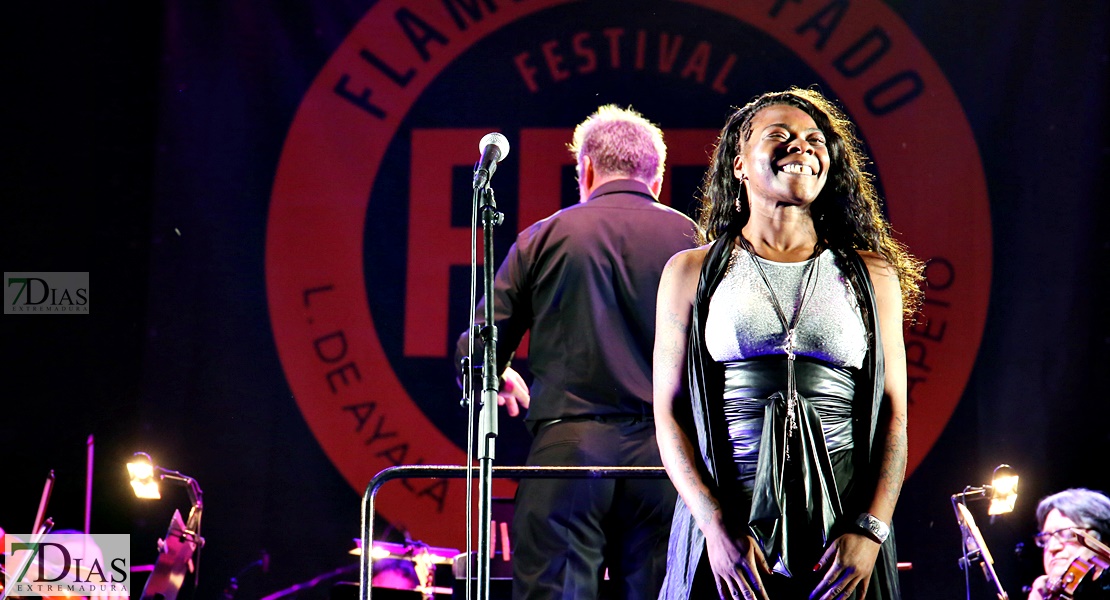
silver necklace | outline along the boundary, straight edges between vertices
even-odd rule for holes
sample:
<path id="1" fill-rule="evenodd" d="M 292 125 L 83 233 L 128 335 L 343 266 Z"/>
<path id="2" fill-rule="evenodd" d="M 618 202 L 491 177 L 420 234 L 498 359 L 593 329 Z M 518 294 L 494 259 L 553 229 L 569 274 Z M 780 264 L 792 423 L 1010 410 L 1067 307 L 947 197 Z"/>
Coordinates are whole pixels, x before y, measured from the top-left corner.
<path id="1" fill-rule="evenodd" d="M 740 241 L 742 246 L 748 254 L 764 282 L 776 313 L 783 327 L 785 335 L 782 347 L 787 355 L 787 408 L 786 423 L 787 441 L 785 445 L 785 460 L 790 461 L 790 440 L 797 428 L 797 409 L 798 399 L 795 370 L 797 335 L 797 326 L 803 312 L 812 296 L 812 292 L 815 287 L 820 266 L 820 244 L 815 244 L 810 263 L 806 268 L 807 272 L 802 290 L 791 320 L 788 322 L 779 300 L 767 275 L 749 242 L 741 234 Z"/>

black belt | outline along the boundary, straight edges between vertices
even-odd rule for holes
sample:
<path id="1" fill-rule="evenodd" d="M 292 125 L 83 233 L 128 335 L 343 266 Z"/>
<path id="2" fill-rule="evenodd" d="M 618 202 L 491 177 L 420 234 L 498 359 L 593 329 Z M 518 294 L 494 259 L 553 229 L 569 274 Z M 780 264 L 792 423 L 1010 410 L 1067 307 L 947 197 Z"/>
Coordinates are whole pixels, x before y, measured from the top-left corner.
<path id="1" fill-rule="evenodd" d="M 536 431 L 551 425 L 562 422 L 583 422 L 590 421 L 604 423 L 634 423 L 654 420 L 653 414 L 604 414 L 602 415 L 577 415 L 552 419 L 548 419 L 536 421 L 534 429 Z"/>

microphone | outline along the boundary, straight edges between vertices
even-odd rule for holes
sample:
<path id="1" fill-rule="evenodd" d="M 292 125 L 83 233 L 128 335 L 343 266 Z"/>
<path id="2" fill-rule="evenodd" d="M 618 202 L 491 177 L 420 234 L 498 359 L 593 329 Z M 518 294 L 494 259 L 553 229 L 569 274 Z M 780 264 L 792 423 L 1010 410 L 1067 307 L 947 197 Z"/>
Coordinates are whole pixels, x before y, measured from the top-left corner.
<path id="1" fill-rule="evenodd" d="M 491 132 L 481 139 L 479 146 L 481 157 L 474 174 L 473 187 L 477 189 L 486 187 L 496 170 L 497 163 L 506 157 L 510 149 L 508 141 L 501 133 Z"/>

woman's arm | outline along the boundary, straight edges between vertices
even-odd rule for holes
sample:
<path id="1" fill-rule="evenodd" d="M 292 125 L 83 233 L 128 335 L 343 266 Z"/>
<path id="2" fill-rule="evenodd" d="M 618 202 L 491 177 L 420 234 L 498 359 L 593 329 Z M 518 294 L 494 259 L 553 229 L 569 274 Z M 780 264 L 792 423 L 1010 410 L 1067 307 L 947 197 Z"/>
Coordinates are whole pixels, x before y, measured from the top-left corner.
<path id="1" fill-rule="evenodd" d="M 879 411 L 873 450 L 877 468 L 875 486 L 867 511 L 885 523 L 890 523 L 905 475 L 907 452 L 907 376 L 902 324 L 902 299 L 897 272 L 884 259 L 875 253 L 861 252 L 870 274 L 875 292 L 879 327 L 885 360 L 885 370 L 883 402 Z M 815 598 L 827 599 L 847 597 L 857 586 L 864 598 L 880 545 L 863 534 L 850 533 L 839 537 L 820 560 L 818 569 L 833 563 L 814 593 Z"/>
<path id="2" fill-rule="evenodd" d="M 668 262 L 663 272 L 658 293 L 653 369 L 653 401 L 658 443 L 663 464 L 671 480 L 705 536 L 707 551 L 719 592 L 727 591 L 734 598 L 765 597 L 758 570 L 769 571 L 761 554 L 750 539 L 733 540 L 728 533 L 720 504 L 701 476 L 699 452 L 689 434 L 681 428 L 675 417 L 675 402 L 690 402 L 683 382 L 686 365 L 688 338 L 700 270 L 708 250 L 704 247 L 677 254 Z"/>
<path id="3" fill-rule="evenodd" d="M 878 462 L 878 477 L 869 512 L 884 522 L 890 524 L 905 475 L 907 456 L 907 369 L 903 330 L 902 296 L 897 273 L 886 261 L 876 255 L 864 254 L 875 289 L 880 331 L 885 359 L 884 403 L 879 412 L 873 454 Z"/>
<path id="4" fill-rule="evenodd" d="M 720 506 L 700 476 L 697 464 L 700 460 L 697 449 L 687 433 L 679 425 L 674 415 L 675 402 L 689 402 L 683 382 L 686 363 L 689 330 L 700 265 L 706 253 L 696 250 L 677 254 L 669 260 L 662 274 L 657 301 L 655 341 L 653 359 L 653 400 L 658 442 L 662 460 L 669 476 L 699 525 L 703 528 L 719 516 Z"/>

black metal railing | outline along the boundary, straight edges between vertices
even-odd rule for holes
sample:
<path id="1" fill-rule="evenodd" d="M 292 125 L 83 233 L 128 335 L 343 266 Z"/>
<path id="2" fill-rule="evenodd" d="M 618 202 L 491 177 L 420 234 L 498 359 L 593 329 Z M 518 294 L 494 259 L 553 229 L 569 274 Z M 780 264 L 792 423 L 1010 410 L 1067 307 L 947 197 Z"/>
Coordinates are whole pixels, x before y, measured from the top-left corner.
<path id="1" fill-rule="evenodd" d="M 466 478 L 468 468 L 463 465 L 413 465 L 392 467 L 383 470 L 373 477 L 367 486 L 362 499 L 362 512 L 360 570 L 360 600 L 371 600 L 372 561 L 371 552 L 373 541 L 374 499 L 381 486 L 388 481 L 396 479 L 423 478 Z M 591 466 L 563 467 L 533 466 L 493 466 L 492 473 L 493 478 L 533 478 L 566 479 L 579 478 L 583 479 L 598 478 L 667 478 L 664 467 L 613 467 Z M 471 468 L 472 478 L 478 477 L 478 468 Z"/>

